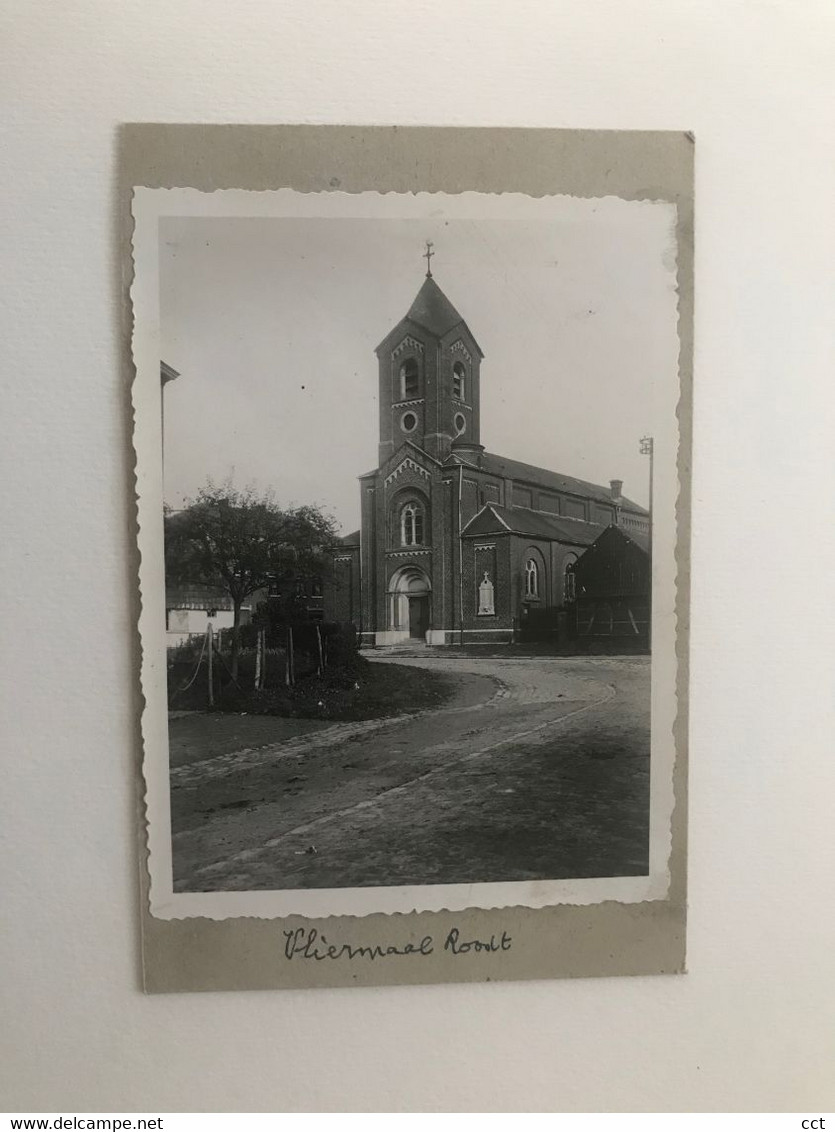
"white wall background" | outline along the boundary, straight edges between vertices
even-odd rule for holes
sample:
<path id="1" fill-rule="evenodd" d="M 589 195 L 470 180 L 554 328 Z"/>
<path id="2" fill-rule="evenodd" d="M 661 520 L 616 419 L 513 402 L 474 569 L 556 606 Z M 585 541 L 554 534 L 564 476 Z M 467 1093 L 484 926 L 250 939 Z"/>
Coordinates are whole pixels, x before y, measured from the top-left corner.
<path id="1" fill-rule="evenodd" d="M 833 735 L 833 410 L 835 274 L 832 53 L 835 10 L 826 0 L 357 0 L 179 0 L 6 0 L 3 13 L 3 263 L 2 589 L 4 741 L 2 876 L 3 1106 L 39 1110 L 813 1110 L 833 1106 Z M 697 136 L 697 329 L 689 973 L 688 977 L 311 992 L 142 997 L 138 990 L 132 767 L 134 749 L 127 396 L 119 366 L 117 265 L 114 241 L 114 127 L 125 120 L 376 123 L 693 129 Z"/>

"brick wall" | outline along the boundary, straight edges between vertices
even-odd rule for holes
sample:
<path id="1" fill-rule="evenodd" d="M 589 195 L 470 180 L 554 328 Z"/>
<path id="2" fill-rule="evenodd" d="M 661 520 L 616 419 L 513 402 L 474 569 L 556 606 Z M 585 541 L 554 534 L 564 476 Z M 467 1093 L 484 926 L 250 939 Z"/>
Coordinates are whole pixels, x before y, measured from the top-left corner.
<path id="1" fill-rule="evenodd" d="M 513 635 L 514 619 L 511 590 L 510 546 L 511 540 L 509 535 L 496 535 L 464 540 L 464 607 L 465 641 L 497 644 L 510 641 Z M 494 587 L 494 612 L 492 616 L 478 614 L 479 596 L 478 588 L 486 571 Z"/>
<path id="2" fill-rule="evenodd" d="M 324 619 L 328 621 L 352 622 L 359 628 L 361 611 L 360 606 L 360 546 L 341 548 L 334 553 L 332 573 L 323 590 Z"/>

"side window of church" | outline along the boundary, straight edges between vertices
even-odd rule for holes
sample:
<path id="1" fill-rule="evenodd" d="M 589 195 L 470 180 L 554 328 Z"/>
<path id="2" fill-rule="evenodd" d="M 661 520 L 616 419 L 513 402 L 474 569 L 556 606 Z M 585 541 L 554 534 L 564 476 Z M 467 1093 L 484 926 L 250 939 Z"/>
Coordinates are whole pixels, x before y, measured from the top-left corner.
<path id="1" fill-rule="evenodd" d="M 531 558 L 527 560 L 525 568 L 525 593 L 526 597 L 534 598 L 538 597 L 539 591 L 539 586 L 538 567 L 535 559 Z"/>
<path id="2" fill-rule="evenodd" d="M 565 567 L 564 584 L 564 598 L 565 602 L 572 602 L 576 600 L 576 582 L 574 561 L 570 561 Z"/>
<path id="3" fill-rule="evenodd" d="M 416 398 L 419 392 L 419 373 L 418 364 L 415 358 L 407 358 L 402 364 L 400 368 L 400 387 L 401 399 L 405 400 Z"/>
<path id="4" fill-rule="evenodd" d="M 461 401 L 465 401 L 466 372 L 464 365 L 460 361 L 456 361 L 453 366 L 453 397 Z"/>
<path id="5" fill-rule="evenodd" d="M 424 518 L 422 509 L 418 504 L 410 503 L 404 506 L 401 512 L 401 545 L 406 546 L 422 545 L 423 541 L 423 534 Z"/>

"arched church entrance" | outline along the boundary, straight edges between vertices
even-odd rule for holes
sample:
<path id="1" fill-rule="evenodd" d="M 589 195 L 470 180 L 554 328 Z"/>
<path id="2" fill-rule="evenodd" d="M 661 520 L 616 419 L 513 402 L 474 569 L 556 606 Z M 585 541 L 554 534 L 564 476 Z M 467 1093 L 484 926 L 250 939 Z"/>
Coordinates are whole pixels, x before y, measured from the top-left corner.
<path id="1" fill-rule="evenodd" d="M 401 568 L 392 577 L 389 588 L 389 630 L 410 638 L 425 639 L 431 623 L 431 584 L 427 575 L 418 567 L 410 565 Z"/>

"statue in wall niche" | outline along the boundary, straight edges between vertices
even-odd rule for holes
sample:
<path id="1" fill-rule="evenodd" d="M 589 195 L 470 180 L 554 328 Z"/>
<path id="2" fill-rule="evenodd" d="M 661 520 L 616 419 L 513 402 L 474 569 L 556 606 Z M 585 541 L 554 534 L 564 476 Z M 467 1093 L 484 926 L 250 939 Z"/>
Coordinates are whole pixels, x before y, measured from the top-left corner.
<path id="1" fill-rule="evenodd" d="M 494 588 L 489 576 L 488 572 L 484 571 L 483 579 L 479 585 L 479 600 L 478 615 L 494 614 Z"/>

